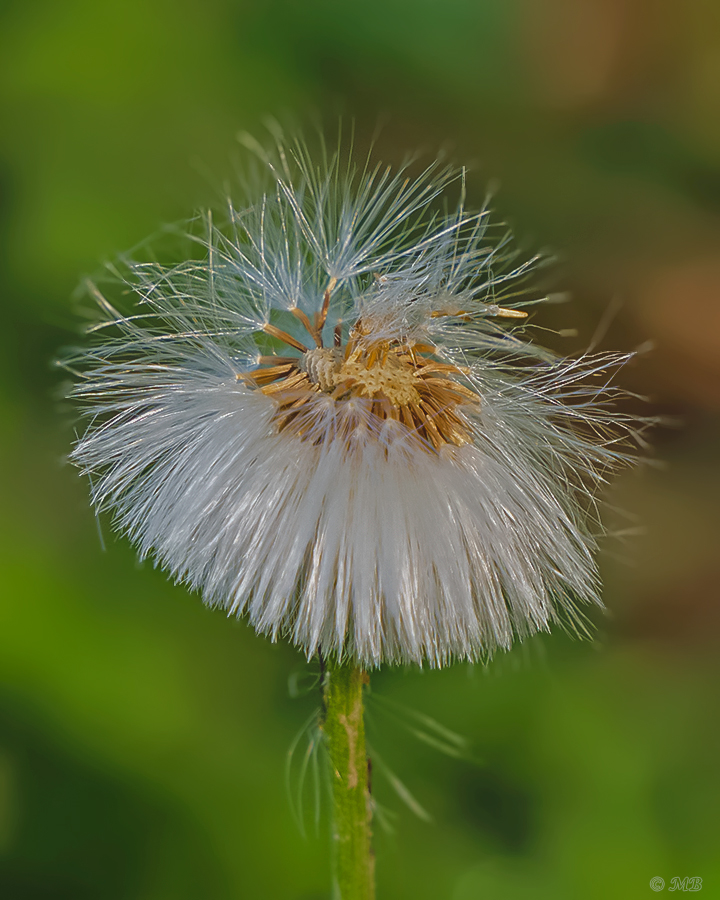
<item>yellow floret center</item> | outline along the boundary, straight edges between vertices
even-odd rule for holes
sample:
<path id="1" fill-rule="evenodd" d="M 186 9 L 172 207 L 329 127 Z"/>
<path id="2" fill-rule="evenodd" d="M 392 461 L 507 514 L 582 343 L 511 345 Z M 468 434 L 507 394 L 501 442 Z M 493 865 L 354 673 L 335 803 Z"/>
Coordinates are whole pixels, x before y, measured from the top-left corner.
<path id="1" fill-rule="evenodd" d="M 384 397 L 394 406 L 398 407 L 418 403 L 421 398 L 416 385 L 418 370 L 406 361 L 399 358 L 397 351 L 387 346 L 368 351 L 357 348 L 345 359 L 342 350 L 326 348 L 311 349 L 303 356 L 301 366 L 311 382 L 327 393 L 333 393 L 338 386 L 345 385 L 350 394 L 369 398 Z"/>
<path id="2" fill-rule="evenodd" d="M 340 333 L 336 330 L 334 347 L 325 347 L 321 340 L 322 318 L 314 326 L 305 315 L 297 313 L 317 345 L 313 348 L 307 347 L 294 337 L 270 324 L 265 326 L 266 333 L 301 352 L 301 357 L 261 356 L 258 369 L 241 377 L 277 403 L 276 422 L 279 430 L 294 433 L 304 439 L 317 440 L 315 427 L 318 394 L 326 394 L 333 401 L 341 404 L 354 399 L 365 401 L 364 411 L 380 420 L 393 420 L 425 442 L 425 446 L 437 450 L 446 444 L 462 445 L 472 440 L 472 426 L 467 414 L 471 407 L 479 408 L 480 396 L 463 382 L 468 371 L 435 358 L 436 347 L 407 340 L 380 338 L 378 334 L 387 331 L 372 321 L 358 321 L 351 330 L 346 344 L 341 346 Z"/>
<path id="3" fill-rule="evenodd" d="M 372 398 L 382 395 L 388 399 L 393 406 L 400 407 L 418 403 L 420 398 L 416 385 L 416 370 L 409 363 L 402 361 L 394 352 L 386 352 L 381 356 L 376 353 L 374 361 L 363 357 L 360 351 L 356 351 L 342 365 L 337 377 L 339 382 L 346 381 L 352 382 L 354 391 L 360 395 Z"/>

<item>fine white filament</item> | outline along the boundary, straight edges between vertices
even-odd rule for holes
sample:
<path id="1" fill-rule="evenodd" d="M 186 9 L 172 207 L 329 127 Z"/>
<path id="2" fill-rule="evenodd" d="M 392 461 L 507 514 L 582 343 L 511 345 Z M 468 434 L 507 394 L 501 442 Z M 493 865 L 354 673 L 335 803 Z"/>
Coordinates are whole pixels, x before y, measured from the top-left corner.
<path id="1" fill-rule="evenodd" d="M 438 666 L 457 658 L 477 659 L 560 620 L 582 627 L 579 603 L 600 603 L 593 534 L 599 529 L 594 497 L 607 472 L 625 460 L 623 441 L 634 433 L 631 419 L 612 407 L 618 391 L 607 382 L 626 354 L 592 354 L 560 359 L 525 339 L 521 309 L 537 302 L 518 287 L 537 260 L 516 263 L 505 234 L 492 238 L 487 210 L 434 213 L 440 193 L 460 174 L 432 166 L 416 179 L 367 164 L 356 169 L 346 154 L 322 154 L 317 165 L 302 143 L 282 144 L 271 155 L 259 150 L 270 178 L 255 204 L 242 210 L 230 206 L 227 224 L 217 228 L 209 216 L 193 231 L 197 258 L 174 267 L 128 260 L 119 276 L 137 300 L 123 315 L 92 285 L 105 318 L 93 330 L 93 344 L 68 363 L 80 377 L 72 394 L 84 402 L 90 423 L 70 457 L 91 479 L 93 503 L 114 513 L 117 527 L 176 578 L 201 593 L 206 602 L 247 618 L 264 635 L 289 638 L 305 652 L 344 655 L 365 666 L 410 661 Z M 312 347 L 314 322 L 325 347 L 344 347 L 360 321 L 382 346 L 425 347 L 423 361 L 442 364 L 475 402 L 458 405 L 464 437 L 430 442 L 384 401 L 389 414 L 379 415 L 377 402 L 357 392 L 338 399 L 324 380 L 306 396 L 302 429 L 283 426 L 276 398 L 252 381 L 276 356 L 302 378 L 304 347 Z"/>

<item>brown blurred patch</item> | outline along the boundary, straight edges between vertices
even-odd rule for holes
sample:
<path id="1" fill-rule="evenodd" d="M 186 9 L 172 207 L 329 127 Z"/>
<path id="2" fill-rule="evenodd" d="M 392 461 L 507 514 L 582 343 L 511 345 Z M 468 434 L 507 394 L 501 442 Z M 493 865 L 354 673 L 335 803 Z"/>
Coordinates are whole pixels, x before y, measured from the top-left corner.
<path id="1" fill-rule="evenodd" d="M 618 61 L 623 32 L 626 26 L 627 6 L 617 0 L 550 0 L 542 4 L 528 4 L 528 16 L 524 17 L 525 27 L 523 38 L 527 48 L 530 62 L 537 75 L 536 88 L 542 102 L 550 106 L 565 108 L 579 106 L 603 96 L 607 91 Z"/>
<path id="2" fill-rule="evenodd" d="M 668 62 L 667 48 L 676 35 L 676 14 L 668 0 L 542 0 L 528 0 L 523 11 L 521 41 L 530 69 L 535 95 L 543 105 L 560 109 L 575 109 L 608 101 L 626 105 L 644 89 L 646 82 L 662 81 Z"/>
<path id="3" fill-rule="evenodd" d="M 659 346 L 649 363 L 659 390 L 673 399 L 714 410 L 720 409 L 720 259 L 706 259 L 685 262 L 646 273 L 637 286 L 633 306 L 642 331 Z"/>
<path id="4" fill-rule="evenodd" d="M 655 590 L 646 594 L 628 609 L 627 614 L 620 617 L 615 628 L 626 636 L 643 639 L 650 638 L 659 639 L 675 645 L 717 644 L 720 639 L 720 564 L 713 564 L 699 571 L 688 571 L 661 590 Z"/>

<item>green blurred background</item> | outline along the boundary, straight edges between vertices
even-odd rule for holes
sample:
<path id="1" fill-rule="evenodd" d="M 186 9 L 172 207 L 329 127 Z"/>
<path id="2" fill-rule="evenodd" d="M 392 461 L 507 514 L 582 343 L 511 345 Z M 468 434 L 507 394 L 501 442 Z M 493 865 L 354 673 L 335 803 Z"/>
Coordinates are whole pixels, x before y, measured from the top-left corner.
<path id="1" fill-rule="evenodd" d="M 374 788 L 395 830 L 377 829 L 378 899 L 598 900 L 651 897 L 651 877 L 701 876 L 704 896 L 720 897 L 718 509 L 720 494 L 720 11 L 717 0 L 374 0 L 348 4 L 319 0 L 175 0 L 6 0 L 0 12 L 0 412 L 2 420 L 0 667 L 0 897 L 12 900 L 225 900 L 229 898 L 316 900 L 329 897 L 327 853 L 323 837 L 300 837 L 290 814 L 284 780 L 285 753 L 317 701 L 313 693 L 292 700 L 287 680 L 306 666 L 295 650 L 265 641 L 167 582 L 101 523 L 108 549 L 103 552 L 84 484 L 63 461 L 73 438 L 73 414 L 60 399 L 62 378 L 50 361 L 78 332 L 72 294 L 82 276 L 163 225 L 217 201 L 236 167 L 238 129 L 260 133 L 264 115 L 354 119 L 361 144 L 379 129 L 378 156 L 391 163 L 417 148 L 472 164 L 471 195 L 479 204 L 489 182 L 501 182 L 495 205 L 529 250 L 549 246 L 560 258 L 548 285 L 572 292 L 574 303 L 539 313 L 537 324 L 579 329 L 560 345 L 570 353 L 586 346 L 608 307 L 622 303 L 603 345 L 628 349 L 652 340 L 656 348 L 622 371 L 623 385 L 651 398 L 644 411 L 675 420 L 654 435 L 656 464 L 624 475 L 611 491 L 611 526 L 625 535 L 605 542 L 602 562 L 609 616 L 599 617 L 596 643 L 575 643 L 561 635 L 534 639 L 484 668 L 460 666 L 440 672 L 384 671 L 374 677 L 374 691 L 430 715 L 470 738 L 482 765 L 446 758 L 410 736 L 390 717 L 376 718 L 372 740 L 384 760 L 434 818 L 433 824 L 414 817 L 379 773 Z"/>

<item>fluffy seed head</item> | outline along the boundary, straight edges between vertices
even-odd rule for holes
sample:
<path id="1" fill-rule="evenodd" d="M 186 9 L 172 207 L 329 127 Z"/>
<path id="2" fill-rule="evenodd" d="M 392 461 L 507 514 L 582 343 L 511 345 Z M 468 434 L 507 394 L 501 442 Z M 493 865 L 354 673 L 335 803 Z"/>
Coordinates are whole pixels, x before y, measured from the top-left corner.
<path id="1" fill-rule="evenodd" d="M 507 234 L 491 232 L 488 209 L 465 210 L 463 174 L 432 165 L 417 178 L 323 151 L 317 166 L 302 143 L 279 144 L 271 154 L 256 146 L 270 180 L 249 207 L 228 206 L 227 222 L 218 228 L 209 214 L 187 231 L 200 253 L 176 266 L 126 260 L 112 274 L 136 296 L 136 306 L 121 313 L 94 284 L 90 286 L 104 317 L 93 329 L 92 346 L 67 363 L 79 377 L 72 394 L 84 403 L 91 421 L 70 457 L 90 478 L 94 505 L 113 511 L 118 528 L 209 603 L 248 617 L 258 632 L 287 637 L 307 653 L 346 654 L 364 665 L 408 661 L 441 665 L 455 658 L 475 659 L 558 620 L 581 624 L 578 603 L 601 603 L 593 554 L 598 523 L 594 497 L 607 472 L 626 460 L 622 442 L 636 431 L 632 419 L 614 409 L 609 376 L 628 356 L 610 353 L 560 358 L 526 340 L 526 307 L 540 301 L 521 286 L 538 259 L 517 262 Z M 454 179 L 460 181 L 461 201 L 451 213 L 437 212 L 437 200 Z"/>

